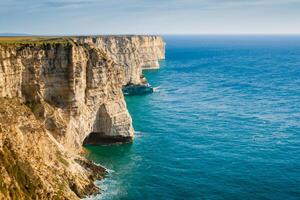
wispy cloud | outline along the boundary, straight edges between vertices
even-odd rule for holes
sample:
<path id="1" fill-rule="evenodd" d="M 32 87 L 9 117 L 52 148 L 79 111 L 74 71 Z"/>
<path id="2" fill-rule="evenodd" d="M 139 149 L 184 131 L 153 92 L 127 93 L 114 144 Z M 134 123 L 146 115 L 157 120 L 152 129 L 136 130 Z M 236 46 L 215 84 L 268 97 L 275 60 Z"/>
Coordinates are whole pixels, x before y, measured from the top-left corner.
<path id="1" fill-rule="evenodd" d="M 273 6 L 293 4 L 300 4 L 300 0 L 163 0 L 146 0 L 134 1 L 130 0 L 131 4 L 128 4 L 132 7 L 134 7 L 142 9 L 149 9 L 153 8 L 158 9 L 189 9 L 191 8 L 196 9 L 200 9 L 200 10 L 204 9 L 223 8 L 233 7 L 256 6 L 268 6 L 272 5 Z"/>
<path id="2" fill-rule="evenodd" d="M 118 9 L 122 8 L 124 9 L 145 10 L 158 9 L 156 10 L 173 9 L 197 9 L 201 10 L 206 9 L 213 9 L 234 7 L 253 6 L 262 6 L 296 4 L 300 4 L 299 0 L 113 0 L 109 1 L 101 0 L 25 0 L 1 0 L 0 5 L 3 10 L 16 9 L 38 10 L 39 9 L 73 9 L 96 6 L 96 7 L 103 8 Z"/>
<path id="3" fill-rule="evenodd" d="M 154 29 L 165 28 L 168 32 L 171 26 L 173 31 L 182 31 L 184 26 L 186 30 L 190 29 L 196 32 L 204 25 L 209 28 L 214 32 L 216 31 L 212 26 L 219 28 L 227 29 L 228 25 L 223 23 L 225 21 L 238 28 L 238 23 L 244 27 L 244 21 L 251 22 L 252 28 L 248 25 L 249 29 L 257 28 L 260 22 L 265 23 L 258 28 L 263 29 L 271 24 L 274 24 L 274 31 L 281 28 L 275 24 L 280 22 L 282 27 L 283 26 L 292 30 L 299 30 L 299 21 L 294 20 L 300 17 L 300 13 L 296 11 L 300 9 L 300 0 L 0 0 L 0 27 L 1 31 L 6 32 L 5 27 L 13 27 L 9 30 L 17 30 L 13 24 L 18 24 L 22 27 L 21 32 L 30 27 L 37 27 L 38 31 L 47 29 L 49 31 L 53 27 L 59 27 L 63 30 L 73 29 L 83 31 L 78 27 L 78 23 L 85 24 L 88 29 L 94 24 L 98 24 L 102 27 L 104 26 L 115 31 L 122 30 L 136 30 L 138 26 L 142 30 L 148 28 Z M 93 27 L 93 32 L 101 30 Z M 268 14 L 265 14 L 265 10 L 268 10 Z"/>

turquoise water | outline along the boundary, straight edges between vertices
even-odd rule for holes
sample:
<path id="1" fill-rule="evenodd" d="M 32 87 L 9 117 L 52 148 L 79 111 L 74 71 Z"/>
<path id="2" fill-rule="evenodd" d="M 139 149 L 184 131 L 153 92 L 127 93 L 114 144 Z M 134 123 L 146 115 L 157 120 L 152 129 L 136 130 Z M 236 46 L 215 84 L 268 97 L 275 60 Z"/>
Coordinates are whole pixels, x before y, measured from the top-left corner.
<path id="1" fill-rule="evenodd" d="M 151 84 L 158 87 L 158 91 L 150 95 L 125 98 L 137 132 L 133 144 L 114 146 L 90 147 L 91 153 L 88 157 L 111 170 L 108 178 L 99 183 L 103 190 L 103 194 L 93 199 L 241 199 L 300 199 L 300 36 L 166 36 L 167 47 L 166 60 L 161 62 L 161 70 L 146 72 L 146 76 Z"/>

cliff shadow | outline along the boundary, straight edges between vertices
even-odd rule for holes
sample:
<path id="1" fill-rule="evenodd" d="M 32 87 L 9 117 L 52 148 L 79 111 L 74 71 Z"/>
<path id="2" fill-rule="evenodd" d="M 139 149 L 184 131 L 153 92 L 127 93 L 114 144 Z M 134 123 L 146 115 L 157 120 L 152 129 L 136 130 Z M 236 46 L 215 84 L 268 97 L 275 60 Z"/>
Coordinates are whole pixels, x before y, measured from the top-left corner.
<path id="1" fill-rule="evenodd" d="M 85 146 L 90 145 L 95 145 L 112 144 L 127 143 L 132 141 L 132 137 L 127 137 L 115 135 L 112 132 L 113 125 L 111 117 L 108 112 L 105 105 L 103 105 L 105 104 L 101 105 L 96 114 L 96 116 L 92 129 L 91 133 L 89 133 L 83 141 L 83 145 Z"/>

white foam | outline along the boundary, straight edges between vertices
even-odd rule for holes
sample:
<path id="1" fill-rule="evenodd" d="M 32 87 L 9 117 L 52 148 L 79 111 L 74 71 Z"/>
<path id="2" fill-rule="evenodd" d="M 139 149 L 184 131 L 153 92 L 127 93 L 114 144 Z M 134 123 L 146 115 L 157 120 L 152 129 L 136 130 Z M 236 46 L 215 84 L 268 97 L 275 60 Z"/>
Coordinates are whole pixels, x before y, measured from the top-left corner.
<path id="1" fill-rule="evenodd" d="M 160 86 L 156 87 L 153 87 L 153 91 L 155 92 L 159 92 L 160 90 L 159 91 L 160 87 Z"/>

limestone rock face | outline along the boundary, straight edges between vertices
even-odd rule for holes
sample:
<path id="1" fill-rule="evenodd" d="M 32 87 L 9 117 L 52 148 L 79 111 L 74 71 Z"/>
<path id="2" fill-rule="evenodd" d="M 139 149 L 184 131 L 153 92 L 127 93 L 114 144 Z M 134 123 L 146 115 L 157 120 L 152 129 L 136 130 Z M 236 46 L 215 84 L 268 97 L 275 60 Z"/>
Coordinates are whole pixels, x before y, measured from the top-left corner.
<path id="1" fill-rule="evenodd" d="M 121 86 L 127 83 L 140 83 L 140 77 L 143 68 L 158 68 L 158 60 L 164 58 L 164 42 L 159 36 L 100 36 L 96 37 L 73 37 L 65 44 L 60 43 L 48 44 L 37 46 L 28 44 L 19 46 L 0 46 L 0 97 L 18 97 L 34 105 L 44 121 L 46 129 L 50 131 L 58 141 L 71 148 L 78 149 L 90 133 L 97 133 L 99 141 L 103 138 L 129 141 L 133 136 L 133 131 L 131 118 L 127 110 L 121 89 Z"/>
<path id="2" fill-rule="evenodd" d="M 5 98 L 6 105 L 13 100 L 20 103 L 16 110 L 25 107 L 30 108 L 33 114 L 27 114 L 28 122 L 26 122 L 26 116 L 19 116 L 23 123 L 18 124 L 18 120 L 13 124 L 2 122 L 12 110 L 4 110 L 0 116 L 0 153 L 12 155 L 13 160 L 27 160 L 31 148 L 41 148 L 32 152 L 36 158 L 25 163 L 35 172 L 35 178 L 41 179 L 40 186 L 34 185 L 35 191 L 39 186 L 43 190 L 38 194 L 43 194 L 47 191 L 52 199 L 53 191 L 58 191 L 58 186 L 50 183 L 54 178 L 51 169 L 49 176 L 53 178 L 45 182 L 48 160 L 41 160 L 38 168 L 35 164 L 42 154 L 54 161 L 63 159 L 67 160 L 68 166 L 63 168 L 66 176 L 60 178 L 70 180 L 62 185 L 68 189 L 63 189 L 66 198 L 73 199 L 90 193 L 94 186 L 90 183 L 92 179 L 86 169 L 74 161 L 83 144 L 92 144 L 118 142 L 130 142 L 134 136 L 132 121 L 127 109 L 121 89 L 126 83 L 141 83 L 142 68 L 158 68 L 158 59 L 164 59 L 164 42 L 160 37 L 154 36 L 97 36 L 93 37 L 67 37 L 59 40 L 53 39 L 40 42 L 28 42 L 17 44 L 0 44 L 0 100 Z M 39 129 L 31 131 L 18 128 L 32 123 L 38 125 Z M 59 152 L 59 156 L 51 158 L 52 153 L 47 151 Z M 1 172 L 7 171 L 7 167 L 0 165 Z M 6 178 L 8 181 L 11 174 L 7 172 Z M 16 144 L 24 147 L 24 153 Z M 37 173 L 39 167 L 45 171 Z M 42 198 L 47 198 L 47 196 L 38 195 Z M 29 144 L 32 139 L 36 143 Z M 56 181 L 61 181 L 58 176 Z M 29 137 L 30 132 L 34 133 Z M 16 142 L 11 142 L 16 138 Z M 46 145 L 48 149 L 43 149 Z"/>
<path id="3" fill-rule="evenodd" d="M 162 38 L 158 36 L 106 36 L 100 37 L 94 36 L 96 37 L 82 37 L 72 38 L 79 43 L 85 43 L 96 46 L 102 50 L 111 58 L 118 64 L 121 65 L 125 72 L 125 78 L 123 84 L 129 83 L 138 84 L 141 82 L 140 78 L 143 69 L 155 69 L 159 68 L 159 60 L 165 59 L 165 44 Z"/>
<path id="4" fill-rule="evenodd" d="M 101 167 L 91 165 L 90 162 L 68 151 L 54 139 L 45 128 L 42 122 L 35 117 L 30 108 L 22 103 L 17 99 L 0 98 L 0 103 L 0 162 L 0 199 L 6 200 L 13 199 L 78 199 L 87 195 L 91 195 L 99 190 L 94 184 L 95 180 L 101 178 L 105 175 L 105 170 Z"/>

